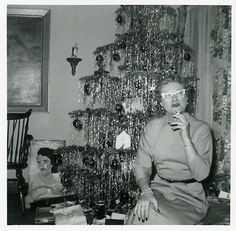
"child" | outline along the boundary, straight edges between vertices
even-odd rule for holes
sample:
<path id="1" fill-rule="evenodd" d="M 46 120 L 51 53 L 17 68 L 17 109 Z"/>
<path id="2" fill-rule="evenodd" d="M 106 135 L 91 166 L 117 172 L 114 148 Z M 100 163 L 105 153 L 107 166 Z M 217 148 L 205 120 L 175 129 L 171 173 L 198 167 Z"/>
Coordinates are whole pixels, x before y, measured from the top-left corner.
<path id="1" fill-rule="evenodd" d="M 29 187 L 28 194 L 25 198 L 25 202 L 26 208 L 30 208 L 30 203 L 37 201 L 43 198 L 55 197 L 64 195 L 63 194 L 63 186 L 60 179 L 60 175 L 52 173 L 57 171 L 57 169 L 55 161 L 55 157 L 53 153 L 53 149 L 47 148 L 40 148 L 38 152 L 37 161 L 38 167 L 40 171 L 37 175 L 32 178 L 29 184 Z"/>

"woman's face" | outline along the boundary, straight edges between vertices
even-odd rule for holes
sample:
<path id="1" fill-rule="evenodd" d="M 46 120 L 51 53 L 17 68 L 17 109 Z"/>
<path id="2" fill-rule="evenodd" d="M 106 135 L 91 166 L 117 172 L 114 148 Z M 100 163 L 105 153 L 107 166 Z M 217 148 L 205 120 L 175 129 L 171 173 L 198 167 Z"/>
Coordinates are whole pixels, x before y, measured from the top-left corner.
<path id="1" fill-rule="evenodd" d="M 161 103 L 166 112 L 170 114 L 175 114 L 180 112 L 180 113 L 184 112 L 187 104 L 187 98 L 185 90 L 182 84 L 181 84 L 177 82 L 169 82 L 161 87 Z"/>
<path id="2" fill-rule="evenodd" d="M 41 173 L 45 176 L 51 174 L 51 169 L 52 165 L 51 164 L 51 160 L 46 156 L 38 155 L 37 158 L 37 163 Z"/>

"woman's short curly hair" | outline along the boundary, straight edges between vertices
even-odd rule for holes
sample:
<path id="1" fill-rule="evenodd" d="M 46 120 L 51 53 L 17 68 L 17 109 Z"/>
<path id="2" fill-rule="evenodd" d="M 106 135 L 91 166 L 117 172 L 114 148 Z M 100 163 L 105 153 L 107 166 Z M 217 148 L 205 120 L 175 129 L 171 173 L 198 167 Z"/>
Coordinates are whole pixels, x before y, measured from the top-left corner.
<path id="1" fill-rule="evenodd" d="M 49 158 L 51 162 L 52 167 L 51 171 L 53 172 L 51 173 L 54 173 L 58 171 L 58 167 L 56 161 L 56 156 L 54 154 L 54 149 L 52 149 L 45 147 L 43 147 L 39 149 L 37 153 L 39 155 L 45 156 Z"/>

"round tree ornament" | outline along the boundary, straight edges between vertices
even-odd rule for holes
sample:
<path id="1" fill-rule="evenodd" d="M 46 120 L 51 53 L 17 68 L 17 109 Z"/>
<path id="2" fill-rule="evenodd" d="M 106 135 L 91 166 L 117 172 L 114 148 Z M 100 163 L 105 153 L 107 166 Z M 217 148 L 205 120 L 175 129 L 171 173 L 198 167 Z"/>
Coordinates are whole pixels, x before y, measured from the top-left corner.
<path id="1" fill-rule="evenodd" d="M 117 14 L 116 21 L 119 25 L 122 25 L 124 23 L 124 19 L 120 13 L 118 16 Z"/>
<path id="2" fill-rule="evenodd" d="M 102 62 L 104 59 L 102 55 L 100 54 L 96 56 L 96 61 Z"/>
<path id="3" fill-rule="evenodd" d="M 73 122 L 73 126 L 78 130 L 82 130 L 83 126 L 82 122 L 78 119 L 75 119 Z"/>
<path id="4" fill-rule="evenodd" d="M 116 104 L 115 106 L 115 110 L 119 113 L 121 113 L 123 110 L 123 105 L 121 104 Z"/>
<path id="5" fill-rule="evenodd" d="M 90 96 L 91 95 L 91 91 L 90 84 L 89 83 L 85 83 L 84 86 L 84 91 L 85 95 Z"/>
<path id="6" fill-rule="evenodd" d="M 184 60 L 189 61 L 191 60 L 191 56 L 189 52 L 186 52 L 184 55 Z"/>
<path id="7" fill-rule="evenodd" d="M 121 59 L 119 54 L 117 53 L 113 53 L 112 58 L 115 62 L 121 61 L 119 60 Z"/>

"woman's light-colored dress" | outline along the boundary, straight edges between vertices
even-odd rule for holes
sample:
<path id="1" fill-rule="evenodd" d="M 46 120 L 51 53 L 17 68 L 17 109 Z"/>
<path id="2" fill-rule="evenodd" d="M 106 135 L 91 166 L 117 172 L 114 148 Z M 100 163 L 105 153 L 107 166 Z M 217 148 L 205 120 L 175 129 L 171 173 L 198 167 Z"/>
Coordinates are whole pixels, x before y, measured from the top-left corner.
<path id="1" fill-rule="evenodd" d="M 29 184 L 29 187 L 27 197 L 26 195 L 25 200 L 26 208 L 29 208 L 31 203 L 35 201 L 37 201 L 44 198 L 56 197 L 64 195 L 63 194 L 63 186 L 61 182 L 60 174 L 59 173 L 55 173 L 50 175 L 50 180 L 46 179 L 46 177 L 42 176 L 41 173 L 39 173 L 32 178 Z"/>
<path id="2" fill-rule="evenodd" d="M 171 127 L 168 123 L 173 121 L 170 115 L 150 121 L 145 128 L 140 140 L 140 144 L 138 149 L 135 167 L 136 181 L 143 177 L 143 173 L 142 168 L 151 168 L 152 162 L 153 161 L 157 170 L 157 174 L 150 185 L 158 202 L 160 213 L 154 210 L 153 205 L 150 208 L 148 221 L 139 221 L 137 216 L 130 215 L 127 224 L 138 224 L 183 225 L 188 225 L 197 224 L 206 214 L 208 209 L 208 205 L 201 181 L 207 177 L 209 173 L 212 160 L 212 138 L 210 128 L 207 123 L 196 119 L 185 112 L 185 116 L 190 124 L 190 135 L 195 148 L 198 154 L 191 163 L 188 162 L 183 143 L 179 131 L 172 131 Z M 176 182 L 171 183 L 164 180 L 162 178 L 174 180 L 185 180 L 194 178 L 197 182 L 190 183 Z"/>

